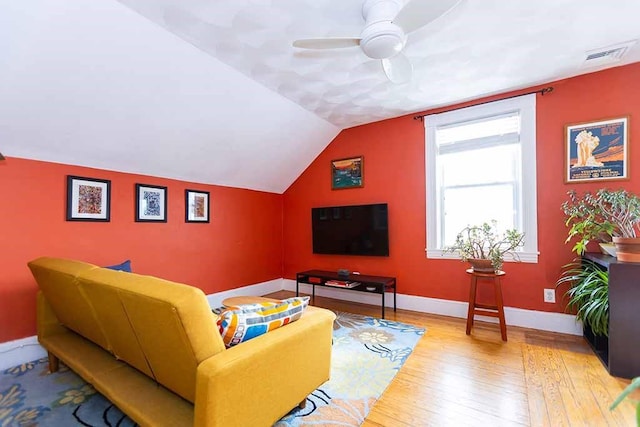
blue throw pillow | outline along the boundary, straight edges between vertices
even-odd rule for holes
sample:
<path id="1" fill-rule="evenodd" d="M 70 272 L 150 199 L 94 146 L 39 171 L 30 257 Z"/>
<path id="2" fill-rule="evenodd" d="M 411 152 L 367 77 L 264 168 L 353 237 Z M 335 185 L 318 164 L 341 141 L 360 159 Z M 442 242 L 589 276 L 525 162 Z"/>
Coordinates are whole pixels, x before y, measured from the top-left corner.
<path id="1" fill-rule="evenodd" d="M 104 267 L 106 268 L 114 270 L 122 271 L 131 273 L 132 272 L 131 267 L 131 262 L 130 260 L 126 260 L 120 264 Z"/>

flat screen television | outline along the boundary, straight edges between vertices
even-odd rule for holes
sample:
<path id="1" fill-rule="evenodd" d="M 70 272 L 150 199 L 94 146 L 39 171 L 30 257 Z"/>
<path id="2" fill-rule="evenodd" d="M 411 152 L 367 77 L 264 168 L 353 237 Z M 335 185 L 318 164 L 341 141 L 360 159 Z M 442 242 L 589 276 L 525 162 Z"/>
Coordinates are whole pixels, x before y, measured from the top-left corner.
<path id="1" fill-rule="evenodd" d="M 335 206 L 312 208 L 312 231 L 313 253 L 318 254 L 380 256 L 389 256 L 388 213 L 388 204 L 369 204 L 365 205 Z"/>

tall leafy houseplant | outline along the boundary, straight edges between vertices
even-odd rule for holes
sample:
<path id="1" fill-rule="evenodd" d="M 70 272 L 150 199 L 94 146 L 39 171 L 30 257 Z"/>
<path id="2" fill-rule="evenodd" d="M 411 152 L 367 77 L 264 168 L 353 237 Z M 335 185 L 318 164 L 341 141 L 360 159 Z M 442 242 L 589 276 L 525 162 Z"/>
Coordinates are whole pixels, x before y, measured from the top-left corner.
<path id="1" fill-rule="evenodd" d="M 634 194 L 623 190 L 616 190 L 600 189 L 594 194 L 587 192 L 580 197 L 574 190 L 568 193 L 569 199 L 561 205 L 566 217 L 566 224 L 569 229 L 568 233 L 567 242 L 574 238 L 578 239 L 572 250 L 580 255 L 584 253 L 588 242 L 592 240 L 609 241 L 612 237 L 615 242 L 624 244 L 628 243 L 626 239 L 636 239 L 640 232 L 640 198 Z"/>
<path id="2" fill-rule="evenodd" d="M 467 226 L 457 234 L 456 239 L 454 244 L 445 248 L 445 252 L 454 252 L 458 253 L 464 262 L 470 261 L 476 259 L 490 260 L 492 266 L 494 270 L 498 270 L 502 267 L 505 255 L 510 254 L 516 259 L 519 259 L 517 254 L 516 249 L 524 244 L 524 234 L 514 229 L 508 230 L 503 233 L 499 233 L 496 220 L 479 225 Z"/>
<path id="3" fill-rule="evenodd" d="M 569 283 L 569 287 L 565 295 L 569 298 L 568 307 L 576 310 L 576 318 L 589 327 L 595 335 L 608 336 L 609 320 L 608 272 L 604 271 L 595 263 L 587 259 L 575 259 L 574 261 L 564 266 L 562 276 L 557 280 L 556 288 Z"/>

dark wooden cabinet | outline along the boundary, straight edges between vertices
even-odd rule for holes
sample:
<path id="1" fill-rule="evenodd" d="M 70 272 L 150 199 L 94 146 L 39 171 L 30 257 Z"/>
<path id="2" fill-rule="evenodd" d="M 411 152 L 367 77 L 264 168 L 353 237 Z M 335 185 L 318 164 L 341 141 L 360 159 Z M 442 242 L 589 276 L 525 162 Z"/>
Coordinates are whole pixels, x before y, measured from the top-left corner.
<path id="1" fill-rule="evenodd" d="M 608 271 L 609 275 L 609 337 L 594 336 L 586 327 L 583 334 L 611 375 L 628 379 L 640 376 L 640 263 L 632 263 L 617 261 L 616 257 L 595 253 L 586 253 L 583 257 L 596 263 Z"/>

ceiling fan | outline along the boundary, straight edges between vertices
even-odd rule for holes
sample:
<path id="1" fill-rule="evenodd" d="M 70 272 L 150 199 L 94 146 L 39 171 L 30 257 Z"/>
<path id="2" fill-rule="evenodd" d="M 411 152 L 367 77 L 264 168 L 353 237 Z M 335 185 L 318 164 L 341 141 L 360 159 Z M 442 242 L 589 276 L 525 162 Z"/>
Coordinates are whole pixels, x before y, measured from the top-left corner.
<path id="1" fill-rule="evenodd" d="M 411 0 L 402 8 L 402 0 L 365 0 L 362 10 L 365 26 L 359 37 L 346 37 L 316 38 L 295 40 L 292 45 L 297 48 L 314 49 L 332 49 L 359 46 L 368 57 L 381 60 L 383 69 L 389 80 L 394 83 L 405 83 L 411 80 L 413 67 L 410 61 L 402 52 L 407 40 L 407 35 L 428 24 L 449 11 L 463 0 Z"/>

